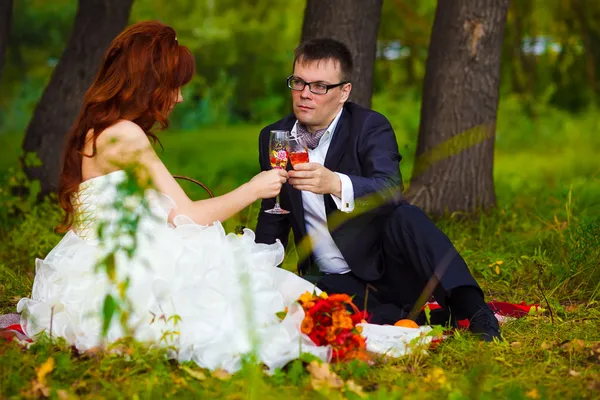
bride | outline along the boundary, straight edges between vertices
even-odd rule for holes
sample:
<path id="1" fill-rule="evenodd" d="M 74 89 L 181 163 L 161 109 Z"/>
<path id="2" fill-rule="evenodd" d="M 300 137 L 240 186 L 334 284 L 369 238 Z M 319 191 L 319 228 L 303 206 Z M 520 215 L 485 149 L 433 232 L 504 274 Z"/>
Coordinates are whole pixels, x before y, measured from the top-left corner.
<path id="1" fill-rule="evenodd" d="M 64 150 L 59 192 L 60 203 L 66 214 L 62 226 L 66 234 L 44 260 L 36 259 L 36 274 L 30 299 L 21 299 L 17 306 L 24 332 L 32 338 L 42 332 L 62 337 L 81 351 L 118 340 L 126 335 L 128 325 L 137 340 L 171 349 L 179 361 L 193 361 L 203 368 L 237 371 L 241 366 L 243 357 L 253 351 L 270 370 L 280 367 L 307 351 L 326 361 L 331 357 L 330 348 L 316 346 L 299 330 L 305 312 L 294 302 L 303 292 L 316 290 L 313 285 L 292 273 L 278 268 L 284 257 L 284 247 L 278 242 L 272 245 L 255 244 L 253 231 L 245 230 L 242 235 L 226 234 L 220 223 L 261 198 L 274 198 L 288 177 L 286 171 L 278 169 L 262 172 L 238 188 L 222 196 L 200 201 L 190 200 L 155 153 L 152 143 L 158 139 L 152 131 L 153 126 L 167 127 L 169 114 L 177 103 L 183 101 L 180 88 L 190 81 L 195 71 L 194 57 L 186 47 L 179 45 L 174 29 L 157 22 L 142 22 L 128 27 L 111 43 L 95 80 L 85 95 L 81 111 L 70 133 Z M 123 199 L 121 190 L 131 177 L 122 166 L 139 165 L 138 182 L 149 180 L 153 186 L 145 191 L 148 213 L 139 212 L 143 205 Z M 114 320 L 105 327 L 106 298 L 117 299 L 125 292 L 119 282 L 128 282 L 125 291 L 128 303 L 125 325 Z M 114 236 L 127 211 L 140 216 L 133 238 Z M 97 269 L 109 256 L 111 237 L 114 244 L 126 248 L 126 241 L 135 240 L 135 252 L 118 251 L 114 258 L 114 271 Z M 282 321 L 276 314 L 287 307 L 289 311 Z"/>

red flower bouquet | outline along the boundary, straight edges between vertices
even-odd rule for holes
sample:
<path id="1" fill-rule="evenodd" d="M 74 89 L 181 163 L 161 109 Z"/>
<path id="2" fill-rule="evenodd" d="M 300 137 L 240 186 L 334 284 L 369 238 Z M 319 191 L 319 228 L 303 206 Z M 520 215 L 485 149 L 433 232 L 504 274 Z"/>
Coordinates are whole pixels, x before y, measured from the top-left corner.
<path id="1" fill-rule="evenodd" d="M 324 292 L 317 296 L 306 291 L 298 300 L 305 312 L 305 316 L 301 326 L 301 332 L 309 336 L 316 345 L 323 346 L 330 345 L 333 350 L 333 360 L 340 361 L 355 358 L 364 358 L 366 345 L 365 340 L 361 334 L 362 328 L 358 324 L 368 319 L 367 313 L 359 310 L 352 302 L 351 297 L 345 294 L 334 294 L 329 296 Z"/>

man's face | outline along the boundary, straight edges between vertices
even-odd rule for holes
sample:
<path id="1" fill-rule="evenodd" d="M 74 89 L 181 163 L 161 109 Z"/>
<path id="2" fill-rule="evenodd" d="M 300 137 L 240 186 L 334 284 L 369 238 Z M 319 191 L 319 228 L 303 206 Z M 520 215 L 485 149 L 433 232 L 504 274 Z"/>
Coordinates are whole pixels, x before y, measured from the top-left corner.
<path id="1" fill-rule="evenodd" d="M 325 94 L 316 94 L 311 92 L 307 84 L 302 91 L 292 90 L 293 110 L 296 118 L 312 132 L 325 128 L 330 124 L 350 95 L 351 87 L 349 83 L 331 89 Z M 304 63 L 302 59 L 299 59 L 294 66 L 293 76 L 307 82 L 317 82 L 327 84 L 337 84 L 343 81 L 341 69 L 338 62 L 331 60 L 321 60 L 308 63 Z"/>

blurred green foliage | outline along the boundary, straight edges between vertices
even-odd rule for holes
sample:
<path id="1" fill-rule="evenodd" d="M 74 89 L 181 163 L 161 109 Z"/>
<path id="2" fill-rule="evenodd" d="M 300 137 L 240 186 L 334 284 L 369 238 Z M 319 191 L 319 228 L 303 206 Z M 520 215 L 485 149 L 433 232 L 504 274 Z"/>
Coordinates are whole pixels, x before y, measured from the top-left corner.
<path id="1" fill-rule="evenodd" d="M 299 43 L 305 0 L 250 0 L 242 2 L 231 0 L 135 0 L 130 22 L 151 19 L 158 19 L 174 27 L 181 43 L 191 48 L 197 59 L 197 75 L 184 91 L 185 101 L 172 116 L 174 128 L 188 129 L 200 126 L 242 123 L 267 123 L 288 112 L 290 103 L 284 78 L 291 72 L 294 47 Z M 527 0 L 511 2 L 505 32 L 503 49 L 501 91 L 503 96 L 512 95 L 531 117 L 535 118 L 546 104 L 570 112 L 579 112 L 596 104 L 598 90 L 596 82 L 600 66 L 600 3 L 581 0 Z M 0 132 L 20 132 L 24 130 L 70 35 L 77 6 L 76 0 L 21 0 L 15 3 L 13 24 L 5 69 L 0 84 Z M 386 98 L 394 109 L 409 101 L 419 103 L 431 30 L 437 2 L 433 0 L 384 0 L 374 80 L 375 94 Z"/>

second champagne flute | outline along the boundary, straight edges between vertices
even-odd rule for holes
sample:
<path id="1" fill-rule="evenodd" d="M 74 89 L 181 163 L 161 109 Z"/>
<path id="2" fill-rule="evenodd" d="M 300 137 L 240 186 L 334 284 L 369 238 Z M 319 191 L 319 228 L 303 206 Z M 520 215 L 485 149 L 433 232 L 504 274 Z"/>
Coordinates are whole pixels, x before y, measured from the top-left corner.
<path id="1" fill-rule="evenodd" d="M 281 130 L 274 130 L 270 132 L 269 153 L 271 168 L 286 169 L 288 158 L 288 149 L 289 131 Z M 275 204 L 273 208 L 265 211 L 266 213 L 275 214 L 289 214 L 289 211 L 282 209 L 279 204 L 279 195 L 277 195 Z"/>
<path id="2" fill-rule="evenodd" d="M 288 155 L 292 166 L 303 163 L 309 163 L 309 156 L 307 144 L 303 138 L 291 136 L 289 139 L 288 151 Z"/>

